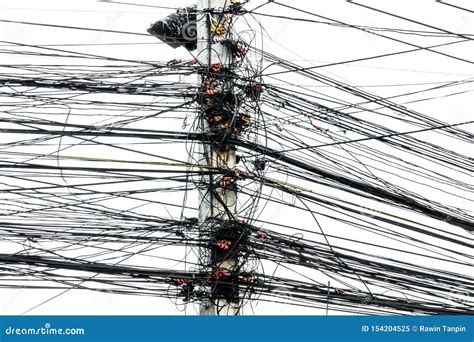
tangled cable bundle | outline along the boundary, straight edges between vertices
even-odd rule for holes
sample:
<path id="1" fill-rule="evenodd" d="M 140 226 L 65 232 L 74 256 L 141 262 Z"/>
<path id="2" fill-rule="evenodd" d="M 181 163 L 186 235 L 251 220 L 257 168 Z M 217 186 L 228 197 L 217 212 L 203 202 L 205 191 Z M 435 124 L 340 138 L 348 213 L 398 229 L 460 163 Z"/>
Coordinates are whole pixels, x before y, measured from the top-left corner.
<path id="1" fill-rule="evenodd" d="M 439 46 L 474 39 L 472 35 L 449 32 L 354 25 L 271 0 L 260 6 L 233 2 L 223 11 L 232 19 L 213 22 L 210 30 L 231 54 L 231 64 L 200 65 L 193 51 L 191 58 L 166 61 L 130 60 L 53 47 L 4 41 L 0 54 L 6 58 L 21 57 L 21 62 L 0 65 L 0 292 L 18 288 L 64 291 L 83 289 L 118 294 L 168 298 L 181 310 L 219 297 L 240 304 L 241 311 L 263 302 L 357 314 L 472 314 L 474 304 L 473 247 L 474 217 L 469 205 L 473 195 L 472 159 L 467 152 L 474 136 L 467 128 L 473 121 L 447 123 L 428 114 L 409 109 L 409 103 L 453 95 L 439 92 L 464 92 L 473 78 L 444 83 L 384 98 L 323 72 L 325 65 L 311 66 L 284 59 L 266 49 L 267 37 L 261 21 L 266 18 L 299 21 L 336 30 L 357 30 L 414 45 L 403 40 L 413 36 Z M 219 151 L 236 148 L 236 167 L 214 166 L 198 152 L 205 145 Z M 236 209 L 202 222 L 199 218 L 199 206 L 214 206 L 206 194 L 218 199 L 231 192 L 225 205 Z M 132 32 L 100 30 L 107 34 L 144 35 Z M 426 51 L 412 45 L 407 52 L 390 53 L 394 55 Z M 292 12 L 285 17 L 271 11 L 281 7 Z M 461 57 L 443 52 L 443 58 L 460 61 Z M 95 29 L 54 25 L 54 29 Z M 231 271 L 221 264 L 233 260 Z"/>

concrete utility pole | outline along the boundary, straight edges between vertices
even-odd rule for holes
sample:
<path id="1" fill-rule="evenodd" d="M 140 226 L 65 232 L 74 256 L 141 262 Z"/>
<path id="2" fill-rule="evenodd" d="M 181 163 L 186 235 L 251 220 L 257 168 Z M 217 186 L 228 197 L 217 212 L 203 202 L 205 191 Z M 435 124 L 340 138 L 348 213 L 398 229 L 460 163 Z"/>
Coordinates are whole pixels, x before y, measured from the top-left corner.
<path id="1" fill-rule="evenodd" d="M 247 224 L 237 218 L 237 181 L 245 179 L 245 173 L 235 168 L 237 161 L 235 146 L 228 142 L 237 140 L 245 129 L 251 125 L 252 119 L 248 109 L 244 110 L 246 101 L 258 101 L 261 87 L 258 82 L 246 81 L 236 76 L 235 64 L 243 61 L 248 52 L 247 45 L 240 37 L 232 37 L 231 30 L 235 18 L 244 13 L 241 8 L 249 0 L 199 0 L 196 5 L 183 8 L 150 26 L 148 32 L 173 48 L 184 47 L 189 51 L 195 51 L 200 81 L 197 99 L 199 106 L 197 129 L 206 135 L 210 139 L 203 139 L 196 152 L 197 164 L 217 170 L 224 171 L 217 175 L 209 174 L 202 176 L 200 180 L 199 232 L 202 245 L 199 252 L 200 271 L 206 276 L 188 287 L 188 292 L 192 292 L 194 299 L 200 300 L 201 305 L 200 310 L 201 315 L 238 315 L 241 308 L 240 292 L 243 284 L 248 289 L 253 280 L 244 269 L 244 264 L 239 255 L 243 255 L 249 235 Z M 201 289 L 195 291 L 195 285 Z"/>
<path id="2" fill-rule="evenodd" d="M 201 131 L 205 133 L 216 132 L 216 128 L 221 131 L 232 130 L 233 125 L 225 119 L 220 119 L 217 115 L 210 117 L 210 112 L 217 101 L 222 104 L 226 101 L 221 95 L 232 91 L 232 78 L 220 75 L 219 70 L 229 68 L 232 63 L 233 57 L 228 45 L 220 43 L 230 38 L 229 24 L 233 14 L 223 13 L 223 8 L 227 8 L 236 1 L 224 0 L 198 0 L 197 7 L 197 51 L 196 58 L 199 64 L 207 70 L 201 78 L 201 107 L 198 118 Z M 226 275 L 236 272 L 237 260 L 230 257 L 215 258 L 216 253 L 211 250 L 216 247 L 202 248 L 200 263 L 207 267 L 211 280 L 207 290 L 210 294 L 209 298 L 205 298 L 200 307 L 200 315 L 238 315 L 240 308 L 240 302 L 238 298 L 238 286 L 224 285 Z M 199 221 L 203 239 L 210 239 L 210 232 L 217 232 L 224 227 L 235 221 L 235 215 L 237 211 L 237 197 L 236 188 L 228 185 L 224 176 L 203 176 L 202 183 L 206 188 L 201 188 L 199 215 Z M 235 147 L 228 144 L 203 143 L 199 152 L 200 163 L 228 170 L 234 170 L 236 163 L 236 152 Z M 222 116 L 232 121 L 237 114 L 228 106 L 220 111 L 225 111 Z M 234 109 L 238 103 L 233 103 Z"/>

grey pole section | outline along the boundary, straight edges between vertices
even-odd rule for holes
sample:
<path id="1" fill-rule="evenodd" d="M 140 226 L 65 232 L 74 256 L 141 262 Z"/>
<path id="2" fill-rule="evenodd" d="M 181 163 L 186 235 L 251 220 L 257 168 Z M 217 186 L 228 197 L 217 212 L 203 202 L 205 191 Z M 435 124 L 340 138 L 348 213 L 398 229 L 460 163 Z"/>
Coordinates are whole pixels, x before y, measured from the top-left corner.
<path id="1" fill-rule="evenodd" d="M 223 14 L 222 10 L 229 7 L 233 3 L 229 0 L 198 0 L 197 7 L 197 62 L 206 70 L 201 77 L 201 89 L 199 94 L 201 105 L 198 115 L 198 119 L 201 132 L 210 133 L 216 125 L 210 123 L 209 110 L 217 94 L 232 91 L 232 79 L 226 79 L 219 76 L 218 68 L 228 68 L 232 63 L 232 54 L 228 46 L 220 43 L 230 37 L 229 24 L 232 14 Z M 237 196 L 236 189 L 226 186 L 222 176 L 211 176 L 202 177 L 200 196 L 199 219 L 202 240 L 210 241 L 210 236 L 230 222 L 234 222 L 237 209 Z M 238 287 L 220 284 L 221 275 L 229 274 L 234 271 L 238 261 L 234 259 L 217 259 L 213 256 L 212 247 L 207 248 L 201 248 L 200 259 L 204 271 L 208 273 L 210 280 L 205 292 L 207 293 L 200 305 L 200 315 L 238 315 L 240 310 L 240 303 L 238 299 Z M 215 144 L 203 142 L 199 148 L 199 163 L 227 170 L 234 170 L 236 163 L 236 148 L 227 144 Z M 226 125 L 223 121 L 218 128 L 223 131 Z M 213 81 L 218 80 L 219 86 L 213 87 Z M 235 113 L 228 113 L 231 118 Z"/>
<path id="2" fill-rule="evenodd" d="M 207 138 L 196 146 L 195 159 L 196 164 L 205 170 L 213 169 L 218 172 L 203 174 L 198 182 L 200 196 L 199 213 L 199 270 L 200 278 L 186 290 L 193 292 L 193 298 L 200 301 L 200 315 L 238 315 L 241 309 L 240 291 L 244 284 L 247 289 L 252 282 L 249 278 L 239 255 L 243 255 L 249 235 L 249 227 L 237 217 L 237 181 L 245 180 L 245 172 L 235 168 L 237 159 L 235 146 L 228 142 L 239 138 L 245 129 L 251 125 L 252 119 L 248 109 L 243 105 L 248 101 L 257 101 L 261 87 L 255 82 L 242 80 L 234 68 L 235 62 L 243 61 L 248 51 L 246 44 L 240 37 L 232 37 L 230 30 L 234 25 L 234 19 L 244 13 L 241 8 L 249 0 L 198 0 L 196 5 L 183 8 L 150 26 L 148 32 L 173 48 L 184 47 L 190 51 L 195 51 L 200 83 L 197 95 L 198 111 L 195 128 Z"/>

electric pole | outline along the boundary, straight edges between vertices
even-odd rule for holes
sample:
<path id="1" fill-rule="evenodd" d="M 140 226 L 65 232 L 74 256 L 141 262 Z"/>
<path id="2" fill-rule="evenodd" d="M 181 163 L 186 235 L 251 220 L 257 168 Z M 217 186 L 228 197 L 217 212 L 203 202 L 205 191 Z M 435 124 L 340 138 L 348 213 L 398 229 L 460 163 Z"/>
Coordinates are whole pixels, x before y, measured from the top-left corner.
<path id="1" fill-rule="evenodd" d="M 233 36 L 231 30 L 237 17 L 245 13 L 242 8 L 244 1 L 232 0 L 198 0 L 197 5 L 179 9 L 175 13 L 153 24 L 147 31 L 173 48 L 184 47 L 195 54 L 195 60 L 189 65 L 195 65 L 199 76 L 199 88 L 197 93 L 198 113 L 195 127 L 206 137 L 197 147 L 195 154 L 198 166 L 203 166 L 202 170 L 209 171 L 209 167 L 218 173 L 203 173 L 199 182 L 199 237 L 200 243 L 199 260 L 201 279 L 181 279 L 175 283 L 181 287 L 186 302 L 192 299 L 200 302 L 200 315 L 238 315 L 241 308 L 241 293 L 244 288 L 247 293 L 252 287 L 252 278 L 245 271 L 244 255 L 249 235 L 249 226 L 238 218 L 237 197 L 237 183 L 245 178 L 245 173 L 236 168 L 237 161 L 236 148 L 233 144 L 251 124 L 248 102 L 256 102 L 262 89 L 258 82 L 238 76 L 236 65 L 241 65 L 246 58 L 248 50 L 247 44 L 237 35 Z"/>
<path id="2" fill-rule="evenodd" d="M 203 71 L 200 76 L 201 88 L 199 94 L 200 109 L 198 118 L 201 131 L 212 137 L 201 144 L 200 163 L 224 170 L 228 170 L 229 174 L 204 176 L 201 185 L 199 216 L 201 239 L 209 242 L 209 246 L 200 249 L 200 263 L 208 274 L 207 294 L 200 305 L 200 315 L 238 315 L 240 310 L 238 278 L 238 248 L 237 244 L 241 242 L 236 233 L 237 219 L 237 187 L 235 183 L 238 176 L 235 169 L 236 163 L 236 148 L 228 143 L 229 138 L 239 136 L 242 129 L 242 120 L 238 113 L 239 102 L 233 92 L 234 88 L 232 73 L 233 54 L 230 43 L 231 39 L 230 28 L 233 15 L 230 10 L 238 2 L 226 0 L 197 0 L 197 60 Z"/>

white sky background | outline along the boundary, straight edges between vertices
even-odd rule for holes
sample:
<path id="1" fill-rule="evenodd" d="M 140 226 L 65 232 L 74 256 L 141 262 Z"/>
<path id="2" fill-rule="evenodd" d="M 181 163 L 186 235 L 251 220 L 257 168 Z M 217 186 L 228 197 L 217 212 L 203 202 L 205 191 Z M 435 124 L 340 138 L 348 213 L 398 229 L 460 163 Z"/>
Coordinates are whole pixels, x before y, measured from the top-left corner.
<path id="1" fill-rule="evenodd" d="M 330 63 L 403 50 L 411 47 L 351 29 L 261 17 L 262 24 L 270 38 L 265 39 L 264 49 L 282 58 L 294 61 L 305 66 Z M 385 97 L 423 89 L 435 83 L 470 79 L 474 79 L 474 65 L 427 52 L 419 52 L 393 57 L 384 58 L 325 68 L 317 71 L 332 77 L 362 88 L 372 93 Z M 53 1 L 0 0 L 0 19 L 16 20 L 146 33 L 150 24 L 174 11 L 83 0 Z M 5 23 L 0 23 L 0 40 L 37 45 L 58 44 L 143 43 L 156 43 L 148 45 L 135 45 L 63 47 L 69 50 L 127 59 L 166 61 L 176 58 L 189 59 L 189 54 L 183 49 L 172 50 L 153 37 L 139 37 L 108 33 L 79 31 Z M 133 296 L 124 296 L 82 291 L 70 291 L 28 313 L 31 314 L 180 314 L 173 303 L 167 299 Z M 392 0 L 386 1 L 360 0 L 365 4 L 373 6 L 458 33 L 474 34 L 474 19 L 472 14 L 437 3 L 433 0 Z M 409 29 L 430 30 L 425 27 L 409 23 L 364 9 L 341 0 L 291 1 L 282 0 L 287 4 L 352 24 Z M 465 93 L 432 100 L 406 104 L 408 108 L 418 111 L 449 123 L 457 123 L 472 120 L 473 96 L 474 87 L 469 83 L 462 87 L 427 94 L 435 96 L 461 92 Z M 0 290 L 0 314 L 20 314 L 35 305 L 59 293 L 58 291 Z M 280 306 L 261 303 L 253 309 L 256 314 L 322 314 L 319 310 Z M 439 49 L 444 52 L 466 59 L 474 60 L 474 41 Z M 268 208 L 267 216 L 277 215 L 281 222 L 292 223 L 296 216 L 302 225 L 312 221 L 310 217 L 297 216 L 291 212 L 283 213 L 274 208 Z M 287 10 L 275 5 L 267 5 L 258 11 L 271 14 L 317 19 Z M 469 210 L 473 202 L 443 196 L 441 192 L 434 195 L 440 202 Z M 134 1 L 130 2 L 160 6 L 184 7 L 193 1 Z M 430 45 L 430 38 L 405 37 L 401 35 L 396 37 L 422 45 Z M 14 60 L 1 54 L 0 64 L 28 62 L 28 57 L 16 57 Z M 286 74 L 282 79 L 310 87 L 315 86 L 307 81 Z M 400 104 L 425 97 L 421 95 L 417 97 L 404 96 L 393 101 Z M 474 9 L 472 1 L 450 0 L 454 4 Z M 449 146 L 466 154 L 466 146 Z M 252 8 L 263 1 L 252 1 L 246 8 Z M 442 43 L 444 39 L 433 39 L 433 45 Z M 462 128 L 472 132 L 473 124 Z M 364 118 L 377 120 L 369 113 Z M 190 305 L 187 314 L 195 314 Z M 463 194 L 472 200 L 472 193 Z M 458 271 L 466 273 L 470 270 L 464 269 Z M 330 90 L 324 89 L 326 94 L 331 94 Z M 413 83 L 420 84 L 415 86 L 406 86 Z"/>

